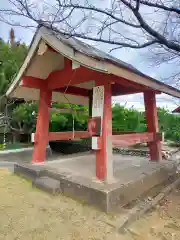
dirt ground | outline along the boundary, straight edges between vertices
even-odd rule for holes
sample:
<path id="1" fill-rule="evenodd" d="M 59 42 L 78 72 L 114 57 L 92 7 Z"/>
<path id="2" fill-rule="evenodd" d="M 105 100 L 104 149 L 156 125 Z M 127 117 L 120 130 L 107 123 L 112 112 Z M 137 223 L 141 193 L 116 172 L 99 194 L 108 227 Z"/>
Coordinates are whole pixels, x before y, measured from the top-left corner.
<path id="1" fill-rule="evenodd" d="M 177 189 L 172 192 L 155 207 L 152 211 L 148 213 L 142 218 L 138 221 L 133 224 L 127 231 L 128 236 L 132 237 L 132 239 L 141 240 L 141 239 L 152 240 L 150 239 L 159 240 L 180 240 L 180 190 Z"/>
<path id="2" fill-rule="evenodd" d="M 43 240 L 49 239 L 53 240 L 57 239 L 72 240 L 82 240 L 89 239 L 98 240 L 102 239 L 109 240 L 129 240 L 154 239 L 173 240 L 180 239 L 180 191 L 175 191 L 168 196 L 167 199 L 163 200 L 157 208 L 135 223 L 125 231 L 127 232 L 123 235 L 117 234 L 117 230 L 106 223 L 107 221 L 112 219 L 113 217 L 105 214 L 92 207 L 86 205 L 61 195 L 53 196 L 32 187 L 30 183 L 10 173 L 5 169 L 0 169 L 0 239 L 7 240 L 19 239 L 26 240 L 34 239 Z"/>

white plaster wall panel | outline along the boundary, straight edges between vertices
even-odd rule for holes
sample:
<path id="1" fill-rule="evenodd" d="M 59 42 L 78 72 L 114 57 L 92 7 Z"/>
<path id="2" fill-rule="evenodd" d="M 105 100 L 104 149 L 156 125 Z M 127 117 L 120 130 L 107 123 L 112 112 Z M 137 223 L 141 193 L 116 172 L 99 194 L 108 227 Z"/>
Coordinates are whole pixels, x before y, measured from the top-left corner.
<path id="1" fill-rule="evenodd" d="M 21 98 L 27 101 L 36 100 L 40 99 L 39 98 L 39 93 L 40 93 L 39 89 L 28 88 L 19 86 L 20 87 L 16 88 L 16 90 L 12 92 L 11 96 L 14 98 L 18 98 L 22 99 Z"/>
<path id="2" fill-rule="evenodd" d="M 29 76 L 45 79 L 47 78 L 49 74 L 53 71 L 62 69 L 64 66 L 64 58 L 61 54 L 53 52 L 54 51 L 47 51 L 42 55 L 38 55 L 37 52 L 30 64 L 28 69 L 27 70 L 26 75 Z"/>
<path id="3" fill-rule="evenodd" d="M 53 92 L 52 96 L 52 100 L 53 102 L 66 103 L 77 104 L 84 105 L 88 105 L 88 103 L 89 99 L 87 97 L 71 95 L 72 94 L 66 94 L 64 97 L 64 94 L 55 92 Z M 39 100 L 40 93 L 39 89 L 28 88 L 19 86 L 11 95 L 12 98 L 21 98 L 26 100 L 27 101 L 35 100 L 35 101 Z"/>
<path id="4" fill-rule="evenodd" d="M 64 103 L 68 103 L 70 102 L 72 104 L 87 105 L 88 105 L 89 100 L 88 97 L 79 96 L 67 94 L 64 97 L 64 94 L 62 93 L 53 92 L 53 94 L 52 98 L 54 102 Z"/>
<path id="5" fill-rule="evenodd" d="M 93 80 L 91 81 L 82 83 L 73 85 L 74 86 L 81 87 L 79 88 L 92 89 L 94 86 L 95 88 L 95 81 Z"/>

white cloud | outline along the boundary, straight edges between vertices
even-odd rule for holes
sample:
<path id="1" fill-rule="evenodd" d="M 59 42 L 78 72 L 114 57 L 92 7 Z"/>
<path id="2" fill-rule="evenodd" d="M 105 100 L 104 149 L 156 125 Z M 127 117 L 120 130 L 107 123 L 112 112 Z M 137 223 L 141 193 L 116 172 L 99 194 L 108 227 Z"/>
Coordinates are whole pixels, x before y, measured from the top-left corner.
<path id="1" fill-rule="evenodd" d="M 144 111 L 144 103 L 143 94 L 141 93 L 137 94 L 125 95 L 121 96 L 113 97 L 113 103 L 119 103 L 120 105 L 124 105 L 128 108 L 130 108 L 132 107 L 140 111 Z M 170 96 L 166 94 L 160 94 L 156 96 L 157 107 L 160 107 L 168 109 L 170 112 L 178 106 L 178 100 L 173 98 Z"/>

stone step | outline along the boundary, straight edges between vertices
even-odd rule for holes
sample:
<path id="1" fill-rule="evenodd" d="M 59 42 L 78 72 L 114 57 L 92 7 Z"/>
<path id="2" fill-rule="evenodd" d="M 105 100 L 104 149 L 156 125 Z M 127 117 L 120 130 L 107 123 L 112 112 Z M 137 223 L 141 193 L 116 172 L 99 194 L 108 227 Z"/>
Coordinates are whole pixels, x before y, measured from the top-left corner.
<path id="1" fill-rule="evenodd" d="M 33 180 L 32 181 L 38 177 L 46 175 L 45 174 L 45 170 L 43 166 L 39 165 L 22 164 L 15 164 L 14 169 L 14 173 L 23 177 L 29 180 Z"/>
<path id="2" fill-rule="evenodd" d="M 60 192 L 61 192 L 60 183 L 60 181 L 56 180 L 46 176 L 42 176 L 44 177 L 39 177 L 34 180 L 33 179 L 32 185 L 38 188 L 54 195 Z"/>
<path id="3" fill-rule="evenodd" d="M 19 175 L 31 180 L 33 185 L 41 189 L 53 194 L 60 192 L 68 196 L 90 204 L 95 206 L 106 212 L 117 212 L 127 205 L 132 205 L 132 202 L 138 200 L 145 195 L 149 196 L 149 191 L 160 184 L 164 184 L 167 180 L 168 181 L 175 175 L 176 171 L 173 164 L 168 163 L 168 165 L 164 164 L 156 169 L 154 163 L 152 169 L 148 169 L 144 175 L 144 173 L 138 176 L 139 177 L 135 176 L 129 183 L 128 181 L 121 184 L 123 180 L 105 184 L 95 180 L 78 175 L 73 175 L 60 169 L 60 167 L 58 171 L 56 168 L 49 168 L 42 165 L 26 165 L 16 164 L 14 172 Z M 127 174 L 131 174 L 128 171 Z M 120 176 L 123 177 L 123 174 Z M 134 172 L 134 168 L 132 171 Z"/>

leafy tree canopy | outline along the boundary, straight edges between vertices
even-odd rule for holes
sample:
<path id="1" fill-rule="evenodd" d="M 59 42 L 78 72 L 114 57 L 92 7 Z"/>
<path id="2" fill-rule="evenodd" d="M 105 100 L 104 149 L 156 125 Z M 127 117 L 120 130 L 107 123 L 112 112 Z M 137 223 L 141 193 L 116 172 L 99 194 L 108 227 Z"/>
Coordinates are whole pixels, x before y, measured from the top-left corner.
<path id="1" fill-rule="evenodd" d="M 8 85 L 13 79 L 13 78 L 19 69 L 22 64 L 25 57 L 27 53 L 27 46 L 24 44 L 15 43 L 14 45 L 9 45 L 11 44 L 4 42 L 1 38 L 0 41 L 0 94 L 3 95 L 7 89 Z"/>

